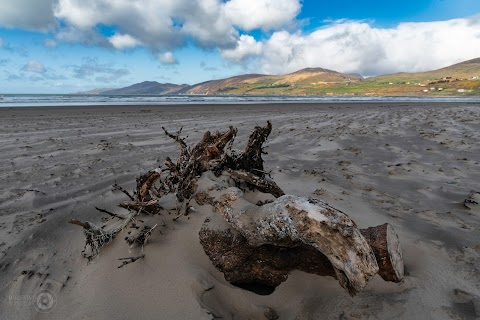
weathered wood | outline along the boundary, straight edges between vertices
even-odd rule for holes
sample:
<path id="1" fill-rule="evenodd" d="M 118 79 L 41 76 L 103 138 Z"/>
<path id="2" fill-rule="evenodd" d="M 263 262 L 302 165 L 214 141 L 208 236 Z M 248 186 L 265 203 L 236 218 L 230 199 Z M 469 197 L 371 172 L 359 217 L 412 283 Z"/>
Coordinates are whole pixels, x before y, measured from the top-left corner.
<path id="1" fill-rule="evenodd" d="M 148 239 L 152 234 L 153 230 L 157 227 L 157 224 L 156 224 L 151 228 L 144 226 L 143 228 L 138 234 L 125 237 L 126 242 L 130 245 L 132 245 L 135 243 L 137 243 L 143 246 L 147 244 Z"/>
<path id="2" fill-rule="evenodd" d="M 152 200 L 152 197 L 150 193 L 150 190 L 154 184 L 160 177 L 160 171 L 161 170 L 157 169 L 156 170 L 152 170 L 140 176 L 136 179 L 137 185 L 137 190 L 136 194 L 138 198 L 137 200 L 142 202 L 146 202 Z"/>
<path id="3" fill-rule="evenodd" d="M 205 252 L 216 268 L 220 270 L 228 282 L 238 286 L 249 284 L 258 284 L 269 287 L 275 288 L 287 279 L 289 273 L 293 270 L 299 270 L 319 275 L 336 277 L 335 270 L 326 256 L 311 246 L 299 244 L 295 247 L 284 247 L 267 244 L 256 247 L 249 245 L 247 240 L 240 232 L 233 228 L 219 214 L 215 214 L 206 219 L 199 233 L 199 238 Z"/>
<path id="4" fill-rule="evenodd" d="M 114 190 L 118 190 L 122 192 L 126 195 L 133 201 L 135 201 L 135 198 L 127 191 L 116 183 L 113 186 Z"/>
<path id="5" fill-rule="evenodd" d="M 296 269 L 316 274 L 334 276 L 345 289 L 352 295 L 363 289 L 371 277 L 378 272 L 388 281 L 401 281 L 403 274 L 403 260 L 397 236 L 388 224 L 360 231 L 353 221 L 342 212 L 321 201 L 288 195 L 270 178 L 263 165 L 264 144 L 272 130 L 272 124 L 268 121 L 265 127 L 255 127 L 243 152 L 237 155 L 231 148 L 238 130 L 232 126 L 225 132 L 205 132 L 200 142 L 190 148 L 180 136 L 181 129 L 175 134 L 171 134 L 164 127 L 165 134 L 176 141 L 181 152 L 176 161 L 166 157 L 163 169 L 157 168 L 138 177 L 135 191 L 131 194 L 116 184 L 113 188 L 121 191 L 129 197 L 129 201 L 122 202 L 120 206 L 129 210 L 130 214 L 121 225 L 107 231 L 91 223 L 72 219 L 71 223 L 82 226 L 86 239 L 85 250 L 89 244 L 91 250 L 90 259 L 99 253 L 99 248 L 108 243 L 139 214 L 159 214 L 162 209 L 158 203 L 162 196 L 171 193 L 177 197 L 177 215 L 174 220 L 180 217 L 181 207 L 188 213 L 190 200 L 195 199 L 198 204 L 209 204 L 218 212 L 217 216 L 228 226 L 220 231 L 204 225 L 200 234 L 202 244 L 215 265 L 223 271 L 227 280 L 233 283 L 261 282 L 274 287 L 286 279 L 290 270 Z M 224 174 L 225 181 L 222 186 L 215 185 L 207 190 L 218 192 L 214 197 L 207 191 L 197 192 L 199 176 L 210 170 L 216 176 Z M 268 198 L 253 204 L 243 199 L 243 192 L 237 188 L 225 189 L 234 185 L 272 194 L 277 200 L 270 200 L 271 196 L 261 195 Z M 152 228 L 144 227 L 141 231 L 126 237 L 128 244 L 138 243 L 144 246 L 156 226 Z M 96 208 L 100 211 L 115 216 L 107 210 Z M 131 262 L 135 261 L 137 257 L 131 257 Z"/>
<path id="6" fill-rule="evenodd" d="M 152 214 L 159 214 L 162 208 L 158 206 L 158 199 L 154 199 L 156 200 L 151 200 L 147 202 L 137 201 L 125 201 L 119 204 L 119 206 L 125 209 L 135 212 L 142 212 Z"/>
<path id="7" fill-rule="evenodd" d="M 266 141 L 272 130 L 272 125 L 270 121 L 267 121 L 267 125 L 264 127 L 256 126 L 249 138 L 247 145 L 242 154 L 235 160 L 237 168 L 235 169 L 243 170 L 248 172 L 252 172 L 257 175 L 263 175 L 264 169 L 263 163 L 262 154 L 266 154 L 263 149 L 263 145 Z"/>
<path id="8" fill-rule="evenodd" d="M 246 238 L 238 231 L 232 227 L 218 214 L 214 214 L 206 219 L 199 233 L 199 238 L 205 252 L 216 268 L 220 270 L 228 282 L 238 286 L 259 284 L 265 286 L 274 288 L 286 280 L 291 271 L 298 270 L 321 276 L 331 276 L 336 278 L 336 273 L 329 259 L 321 252 L 309 245 L 301 244 L 295 247 L 284 247 L 267 244 L 256 247 L 249 245 Z M 375 234 L 375 237 L 366 237 L 367 242 L 372 248 L 379 267 L 379 274 L 385 281 L 398 282 L 403 281 L 403 261 L 397 276 L 392 276 L 395 272 L 391 265 L 382 263 L 386 258 L 390 258 L 388 250 L 382 250 L 387 242 L 387 233 L 381 232 L 385 228 L 385 224 L 367 229 L 359 229 L 363 233 Z M 388 225 L 390 235 L 395 234 L 392 227 Z"/>
<path id="9" fill-rule="evenodd" d="M 122 261 L 122 264 L 117 267 L 120 268 L 121 268 L 127 265 L 145 257 L 145 254 L 141 254 L 141 255 L 134 257 L 118 258 L 120 259 L 117 259 Z"/>
<path id="10" fill-rule="evenodd" d="M 398 282 L 402 281 L 404 274 L 404 268 L 403 257 L 398 236 L 390 224 L 385 223 L 385 224 L 378 226 L 360 230 L 363 235 L 372 248 L 378 263 L 379 269 L 379 275 L 386 281 Z"/>
<path id="11" fill-rule="evenodd" d="M 162 128 L 167 136 L 173 139 L 179 146 L 180 151 L 180 155 L 179 159 L 185 159 L 189 158 L 190 153 L 187 145 L 184 138 L 180 138 L 180 135 L 182 131 L 183 127 L 178 131 L 176 135 L 169 133 L 163 126 Z"/>
<path id="12" fill-rule="evenodd" d="M 218 159 L 224 154 L 224 150 L 227 146 L 229 144 L 233 143 L 237 133 L 237 129 L 231 126 L 228 131 L 222 134 L 222 133 L 217 132 L 212 135 L 210 135 L 208 131 L 202 140 L 194 149 L 193 153 L 200 163 L 200 169 L 202 173 L 210 169 L 208 164 L 211 160 Z"/>
<path id="13" fill-rule="evenodd" d="M 140 197 L 143 201 L 151 199 L 150 190 L 154 184 L 160 177 L 160 173 L 156 170 L 148 172 L 148 176 L 146 176 L 139 189 L 139 193 Z"/>
<path id="14" fill-rule="evenodd" d="M 228 145 L 232 143 L 237 133 L 237 129 L 231 126 L 229 130 L 223 133 L 217 131 L 213 133 L 207 131 L 200 142 L 195 145 L 192 149 L 189 149 L 183 139 L 179 139 L 179 135 L 173 135 L 163 128 L 166 134 L 177 142 L 180 146 L 181 152 L 176 164 L 168 158 L 165 164 L 171 173 L 171 179 L 175 180 L 170 186 L 176 186 L 174 191 L 179 201 L 182 202 L 186 199 L 191 199 L 194 195 L 196 191 L 196 181 L 198 176 L 210 169 L 209 163 L 213 160 L 220 159 L 224 154 L 224 150 Z"/>
<path id="15" fill-rule="evenodd" d="M 240 232 L 246 239 L 250 246 L 257 247 L 268 244 L 285 247 L 296 247 L 301 244 L 311 246 L 325 255 L 331 263 L 334 268 L 336 276 L 339 282 L 352 296 L 365 287 L 369 279 L 378 272 L 378 265 L 373 251 L 353 221 L 342 212 L 321 201 L 287 195 L 280 197 L 273 202 L 260 207 L 252 204 L 243 199 L 243 193 L 237 188 L 230 188 L 220 197 L 215 206 L 231 226 Z"/>
<path id="16" fill-rule="evenodd" d="M 234 170 L 238 170 L 252 173 L 263 178 L 265 174 L 262 155 L 266 153 L 263 146 L 272 130 L 272 125 L 270 121 L 268 121 L 265 127 L 256 126 L 249 137 L 248 143 L 241 154 L 229 153 L 225 153 L 218 163 L 217 163 L 209 169 L 218 176 L 224 171 L 228 169 Z"/>
<path id="17" fill-rule="evenodd" d="M 258 190 L 262 192 L 271 194 L 277 198 L 285 194 L 283 190 L 272 180 L 265 177 L 258 176 L 250 172 L 239 171 L 235 170 L 227 170 L 233 180 L 238 183 L 246 183 L 249 188 Z"/>
<path id="18" fill-rule="evenodd" d="M 121 219 L 125 219 L 126 217 L 118 215 L 107 210 L 101 208 L 95 207 L 96 210 L 100 212 L 105 213 L 113 217 L 115 217 Z"/>

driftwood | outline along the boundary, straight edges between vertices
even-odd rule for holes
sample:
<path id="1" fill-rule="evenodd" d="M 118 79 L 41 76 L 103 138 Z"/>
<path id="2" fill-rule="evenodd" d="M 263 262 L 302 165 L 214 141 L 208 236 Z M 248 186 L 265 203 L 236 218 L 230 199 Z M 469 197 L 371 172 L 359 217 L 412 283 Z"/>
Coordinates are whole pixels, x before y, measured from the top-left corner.
<path id="1" fill-rule="evenodd" d="M 96 210 L 100 212 L 105 213 L 113 217 L 121 219 L 125 219 L 125 217 L 123 216 L 118 215 L 107 210 L 101 208 L 95 207 Z"/>
<path id="2" fill-rule="evenodd" d="M 263 144 L 266 142 L 272 130 L 272 125 L 270 121 L 268 121 L 265 127 L 256 126 L 249 138 L 249 140 L 244 150 L 240 155 L 230 154 L 226 154 L 218 165 L 210 170 L 219 175 L 226 169 L 239 170 L 252 173 L 263 178 L 265 174 L 264 167 L 264 161 L 261 154 L 267 154 L 264 150 Z"/>
<path id="3" fill-rule="evenodd" d="M 122 264 L 117 267 L 120 268 L 121 268 L 140 259 L 145 257 L 145 254 L 141 254 L 141 255 L 135 257 L 119 258 L 118 260 L 122 261 Z"/>
<path id="4" fill-rule="evenodd" d="M 390 224 L 385 223 L 385 224 L 378 226 L 360 230 L 374 252 L 379 268 L 379 274 L 384 280 L 394 282 L 402 282 L 404 275 L 404 268 L 403 257 L 400 245 L 399 239 L 393 228 Z"/>
<path id="5" fill-rule="evenodd" d="M 258 190 L 265 193 L 269 193 L 276 197 L 283 196 L 285 194 L 281 188 L 272 180 L 264 176 L 258 176 L 250 172 L 247 172 L 235 170 L 227 170 L 230 176 L 239 186 L 244 182 L 249 188 Z"/>
<path id="6" fill-rule="evenodd" d="M 316 274 L 334 276 L 352 296 L 363 289 L 371 277 L 378 272 L 387 281 L 401 281 L 403 274 L 403 262 L 398 238 L 390 225 L 386 225 L 360 230 L 348 216 L 322 201 L 286 195 L 265 170 L 262 155 L 266 154 L 263 146 L 272 130 L 271 122 L 264 127 L 255 127 L 244 150 L 236 153 L 232 147 L 238 131 L 233 126 L 224 132 L 206 132 L 196 145 L 189 147 L 179 131 L 174 134 L 162 128 L 167 136 L 175 141 L 179 148 L 179 156 L 175 161 L 167 156 L 162 167 L 147 172 L 137 178 L 135 190 L 131 193 L 115 183 L 113 188 L 125 194 L 129 199 L 118 205 L 130 212 L 124 217 L 103 209 L 97 210 L 125 220 L 114 228 L 99 227 L 91 223 L 74 220 L 69 222 L 83 227 L 86 240 L 84 251 L 90 246 L 90 255 L 85 255 L 90 259 L 98 254 L 100 248 L 114 239 L 117 234 L 131 222 L 135 231 L 125 238 L 130 245 L 137 243 L 143 247 L 157 225 L 152 228 L 138 225 L 145 223 L 139 216 L 161 215 L 163 211 L 171 212 L 159 206 L 160 200 L 165 195 L 174 194 L 177 201 L 177 214 L 172 220 L 178 220 L 191 209 L 190 202 L 193 198 L 199 205 L 208 204 L 223 224 L 220 229 L 207 223 L 201 228 L 200 239 L 205 251 L 215 265 L 224 273 L 227 280 L 235 284 L 259 283 L 274 287 L 286 279 L 289 271 L 297 269 Z M 203 174 L 222 175 L 228 182 L 228 186 L 216 187 L 198 191 L 199 179 Z M 251 190 L 263 192 L 269 197 L 253 204 L 243 198 L 244 193 Z M 145 256 L 127 258 L 120 267 Z"/>
<path id="7" fill-rule="evenodd" d="M 164 163 L 164 168 L 158 168 L 147 172 L 139 176 L 136 180 L 136 188 L 132 194 L 116 183 L 112 187 L 128 196 L 128 201 L 123 201 L 119 206 L 130 211 L 130 215 L 121 216 L 104 209 L 96 208 L 101 212 L 121 219 L 125 219 L 122 225 L 111 230 L 106 231 L 90 222 L 82 222 L 75 219 L 69 222 L 83 227 L 86 238 L 86 243 L 82 253 L 90 259 L 98 254 L 100 248 L 111 242 L 118 232 L 124 229 L 134 217 L 141 214 L 150 215 L 157 215 L 164 211 L 170 212 L 158 204 L 161 197 L 167 194 L 175 194 L 179 203 L 184 204 L 185 210 L 184 214 L 187 214 L 190 208 L 189 203 L 196 193 L 198 176 L 207 171 L 218 172 L 229 169 L 238 170 L 244 170 L 248 172 L 258 172 L 263 171 L 263 160 L 260 156 L 263 152 L 263 144 L 271 131 L 271 125 L 269 121 L 265 127 L 256 127 L 249 139 L 248 143 L 243 152 L 237 155 L 231 148 L 237 133 L 237 128 L 230 127 L 228 131 L 222 132 L 217 131 L 213 133 L 207 131 L 203 136 L 202 140 L 193 147 L 189 147 L 181 136 L 181 129 L 174 135 L 162 127 L 166 135 L 175 141 L 179 147 L 179 158 L 175 161 L 167 157 Z M 127 243 L 142 243 L 141 239 L 145 238 L 144 245 L 152 230 L 137 238 Z M 274 186 L 275 192 L 279 194 L 284 192 L 271 180 L 268 186 Z M 177 207 L 177 215 L 174 220 L 181 217 L 180 211 L 181 205 Z M 91 247 L 90 254 L 86 254 L 87 247 Z M 258 180 L 263 183 L 263 173 Z M 255 183 L 250 182 L 250 186 L 255 187 Z"/>
<path id="8" fill-rule="evenodd" d="M 132 215 L 131 217 L 127 219 L 119 226 L 111 230 L 107 231 L 100 227 L 99 227 L 92 223 L 87 221 L 86 222 L 82 222 L 76 219 L 69 220 L 69 223 L 81 226 L 83 227 L 84 234 L 86 239 L 84 247 L 82 251 L 83 256 L 89 260 L 98 255 L 100 248 L 107 244 L 111 242 L 120 231 L 123 230 L 133 217 Z M 87 252 L 88 246 L 91 251 Z"/>
<path id="9" fill-rule="evenodd" d="M 121 187 L 116 184 L 113 184 L 114 190 L 118 190 L 122 192 L 127 195 L 130 199 L 130 201 L 125 201 L 119 204 L 120 207 L 124 208 L 133 212 L 141 212 L 149 214 L 157 214 L 162 210 L 157 204 L 159 200 L 155 198 L 159 191 L 156 191 L 154 187 L 155 183 L 160 178 L 162 170 L 158 169 L 148 171 L 148 172 L 140 176 L 136 180 L 136 189 L 133 195 Z"/>
<path id="10" fill-rule="evenodd" d="M 143 246 L 147 244 L 148 239 L 152 234 L 153 230 L 157 227 L 157 223 L 151 228 L 144 226 L 143 228 L 137 235 L 126 237 L 125 239 L 128 244 L 132 245 L 135 243 L 137 243 Z"/>
<path id="11" fill-rule="evenodd" d="M 220 198 L 216 205 L 217 209 L 232 227 L 239 231 L 246 239 L 250 246 L 257 247 L 267 244 L 285 247 L 295 247 L 301 244 L 310 245 L 325 255 L 331 263 L 334 268 L 337 280 L 352 296 L 365 287 L 369 279 L 378 272 L 378 266 L 373 251 L 360 231 L 352 220 L 342 212 L 318 200 L 303 198 L 287 195 L 279 198 L 273 202 L 259 207 L 243 199 L 243 193 L 237 188 L 229 188 Z"/>
<path id="12" fill-rule="evenodd" d="M 160 177 L 160 173 L 158 170 L 154 170 L 146 173 L 136 179 L 137 185 L 137 189 L 136 193 L 138 196 L 138 200 L 141 202 L 147 202 L 151 200 L 152 200 L 152 196 L 150 192 L 154 184 Z"/>
<path id="13" fill-rule="evenodd" d="M 116 183 L 112 186 L 114 190 L 118 190 L 122 192 L 130 198 L 130 200 L 135 201 L 135 198 L 127 191 L 123 188 L 117 184 Z"/>
<path id="14" fill-rule="evenodd" d="M 185 213 L 187 213 L 190 201 L 195 195 L 197 187 L 197 178 L 207 171 L 212 171 L 218 175 L 227 170 L 235 170 L 238 182 L 242 181 L 252 188 L 271 190 L 277 197 L 285 193 L 271 180 L 265 177 L 262 157 L 264 153 L 263 146 L 272 129 L 272 124 L 268 121 L 265 127 L 257 126 L 250 136 L 248 143 L 242 153 L 236 154 L 232 149 L 233 143 L 237 134 L 237 128 L 230 127 L 228 131 L 222 132 L 217 131 L 213 133 L 207 131 L 196 145 L 191 148 L 186 144 L 185 139 L 180 137 L 181 129 L 174 135 L 162 127 L 166 135 L 175 141 L 179 147 L 179 156 L 176 162 L 167 157 L 164 163 L 165 168 L 153 170 L 137 178 L 137 189 L 133 196 L 121 188 L 116 188 L 129 196 L 131 201 L 127 201 L 120 204 L 121 207 L 135 211 L 141 210 L 149 213 L 158 214 L 161 210 L 155 203 L 151 202 L 165 194 L 174 193 L 180 203 L 185 203 Z M 159 187 L 155 189 L 155 183 L 159 181 Z"/>
<path id="15" fill-rule="evenodd" d="M 167 158 L 165 164 L 170 174 L 166 179 L 171 180 L 170 185 L 175 186 L 173 190 L 181 203 L 186 199 L 188 200 L 193 197 L 196 190 L 196 180 L 202 173 L 210 169 L 209 161 L 220 159 L 224 153 L 225 148 L 233 143 L 237 133 L 237 129 L 232 127 L 227 131 L 223 133 L 217 131 L 212 134 L 209 130 L 205 133 L 201 141 L 192 148 L 188 147 L 183 139 L 179 137 L 181 129 L 177 135 L 170 134 L 163 126 L 162 128 L 168 136 L 176 141 L 180 149 L 180 155 L 175 164 L 171 159 Z"/>
<path id="16" fill-rule="evenodd" d="M 250 136 L 246 147 L 244 151 L 238 158 L 235 162 L 237 169 L 242 170 L 253 173 L 257 175 L 263 175 L 264 171 L 262 154 L 267 154 L 263 149 L 263 145 L 266 141 L 272 130 L 272 125 L 269 120 L 266 127 L 261 127 L 257 126 Z"/>
<path id="17" fill-rule="evenodd" d="M 247 240 L 240 232 L 233 228 L 219 215 L 212 215 L 206 219 L 199 233 L 200 241 L 206 253 L 216 268 L 220 270 L 228 282 L 240 287 L 253 288 L 256 292 L 263 291 L 269 292 L 286 280 L 291 271 L 298 270 L 321 276 L 330 276 L 336 278 L 336 273 L 329 259 L 321 252 L 312 246 L 302 243 L 295 247 L 286 247 L 267 244 L 256 247 L 249 245 Z M 403 263 L 392 264 L 382 263 L 395 257 L 402 256 L 399 248 L 391 254 L 382 248 L 388 247 L 390 242 L 398 243 L 398 238 L 389 224 L 370 228 L 366 230 L 360 229 L 362 233 L 366 232 L 377 236 L 365 238 L 374 252 L 379 268 L 379 274 L 385 281 L 401 282 L 403 278 Z M 390 233 L 388 237 L 383 231 L 387 225 Z"/>

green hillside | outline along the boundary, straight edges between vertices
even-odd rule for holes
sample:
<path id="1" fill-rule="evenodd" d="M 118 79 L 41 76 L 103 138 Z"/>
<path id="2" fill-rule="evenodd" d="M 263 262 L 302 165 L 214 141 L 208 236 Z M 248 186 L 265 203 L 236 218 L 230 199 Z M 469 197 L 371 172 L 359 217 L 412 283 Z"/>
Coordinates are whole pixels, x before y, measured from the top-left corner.
<path id="1" fill-rule="evenodd" d="M 471 60 L 433 71 L 417 73 L 400 73 L 385 75 L 364 79 L 355 75 L 347 75 L 335 71 L 319 68 L 309 68 L 285 75 L 244 75 L 221 80 L 211 81 L 190 87 L 183 93 L 192 94 L 265 95 L 299 95 L 354 96 L 453 96 L 480 95 L 480 58 Z"/>

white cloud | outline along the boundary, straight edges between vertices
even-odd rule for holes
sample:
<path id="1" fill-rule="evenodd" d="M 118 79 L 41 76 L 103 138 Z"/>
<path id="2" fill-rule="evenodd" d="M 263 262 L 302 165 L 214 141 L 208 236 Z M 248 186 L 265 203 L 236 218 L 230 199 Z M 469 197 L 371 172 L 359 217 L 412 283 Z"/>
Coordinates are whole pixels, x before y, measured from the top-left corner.
<path id="1" fill-rule="evenodd" d="M 245 62 L 248 58 L 260 55 L 262 52 L 263 45 L 261 42 L 257 42 L 253 36 L 247 35 L 241 35 L 239 39 L 235 48 L 231 49 L 227 49 L 220 51 L 223 58 L 239 63 Z"/>
<path id="2" fill-rule="evenodd" d="M 22 67 L 22 71 L 41 74 L 46 72 L 46 68 L 45 67 L 41 62 L 34 60 L 30 60 Z"/>
<path id="3" fill-rule="evenodd" d="M 55 16 L 66 24 L 68 33 L 62 33 L 63 39 L 71 39 L 75 41 L 86 39 L 91 39 L 91 37 L 82 37 L 82 34 L 90 32 L 98 25 L 114 26 L 120 34 L 127 34 L 154 51 L 171 50 L 183 46 L 188 37 L 201 46 L 209 48 L 231 46 L 235 44 L 238 33 L 233 26 L 231 21 L 225 16 L 225 6 L 221 0 L 144 0 L 140 2 L 128 0 L 60 0 L 55 10 Z M 100 42 L 98 38 L 95 42 Z"/>
<path id="4" fill-rule="evenodd" d="M 180 10 L 181 14 L 178 18 L 183 24 L 180 30 L 181 34 L 187 38 L 191 38 L 202 47 L 207 48 L 215 48 L 219 47 L 224 48 L 234 46 L 238 36 L 238 32 L 234 27 L 229 19 L 225 16 L 225 7 L 221 1 L 215 0 L 196 0 L 194 1 L 187 1 L 185 8 Z"/>
<path id="5" fill-rule="evenodd" d="M 120 49 L 142 45 L 155 52 L 170 51 L 185 45 L 189 40 L 204 48 L 218 48 L 225 49 L 234 47 L 239 38 L 239 28 L 244 30 L 259 29 L 271 30 L 292 24 L 301 7 L 300 0 L 212 0 L 145 0 L 139 1 L 121 0 L 16 0 L 14 1 L 3 1 L 0 5 L 0 26 L 38 30 L 54 30 L 55 40 L 86 43 L 90 45 L 110 46 Z M 107 36 L 98 31 L 98 25 L 114 28 L 115 36 Z"/>
<path id="6" fill-rule="evenodd" d="M 122 49 L 135 47 L 141 44 L 141 42 L 133 37 L 127 34 L 115 34 L 115 35 L 109 38 L 108 39 L 111 44 L 116 48 L 121 50 Z"/>
<path id="7" fill-rule="evenodd" d="M 56 24 L 53 12 L 53 8 L 57 0 L 6 0 L 4 1 L 0 1 L 0 26 L 17 28 L 21 28 L 29 30 L 37 30 L 44 31 L 53 28 Z"/>
<path id="8" fill-rule="evenodd" d="M 322 67 L 348 73 L 359 73 L 366 76 L 403 71 L 424 71 L 438 68 L 480 56 L 480 17 L 423 23 L 404 23 L 394 28 L 376 28 L 367 23 L 351 21 L 341 21 L 307 34 L 291 33 L 284 31 L 274 32 L 270 38 L 262 42 L 252 41 L 239 41 L 236 49 L 223 51 L 224 57 L 236 62 L 241 61 L 245 57 L 251 57 L 253 52 L 262 51 L 256 54 L 257 61 L 262 67 L 264 72 L 273 73 L 281 73 L 292 72 L 307 67 Z M 258 44 L 263 44 L 260 51 Z"/>
<path id="9" fill-rule="evenodd" d="M 175 64 L 177 63 L 177 59 L 175 57 L 172 52 L 164 52 L 166 53 L 158 54 L 158 59 L 164 64 Z"/>
<path id="10" fill-rule="evenodd" d="M 290 24 L 300 12 L 301 6 L 300 2 L 297 0 L 230 0 L 225 5 L 225 13 L 232 23 L 242 29 L 247 31 L 260 28 L 270 30 Z"/>

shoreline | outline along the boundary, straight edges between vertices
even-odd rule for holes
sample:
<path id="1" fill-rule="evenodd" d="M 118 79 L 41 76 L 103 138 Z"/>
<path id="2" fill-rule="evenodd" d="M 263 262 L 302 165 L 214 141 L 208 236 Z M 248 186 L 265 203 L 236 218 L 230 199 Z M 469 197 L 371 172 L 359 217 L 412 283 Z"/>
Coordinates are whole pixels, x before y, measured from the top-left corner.
<path id="1" fill-rule="evenodd" d="M 80 105 L 56 105 L 34 106 L 20 106 L 0 107 L 0 113 L 9 110 L 39 111 L 46 110 L 53 110 L 78 111 L 83 109 L 90 110 L 131 109 L 135 110 L 140 108 L 155 109 L 163 109 L 168 110 L 173 109 L 177 111 L 188 111 L 189 108 L 196 110 L 203 108 L 210 108 L 221 109 L 226 108 L 230 109 L 239 108 L 248 108 L 257 107 L 254 109 L 268 109 L 278 107 L 284 108 L 301 107 L 311 108 L 312 107 L 324 108 L 335 107 L 369 106 L 374 107 L 394 107 L 410 105 L 413 106 L 422 105 L 451 107 L 453 106 L 476 105 L 480 106 L 480 101 L 440 101 L 436 102 L 428 101 L 338 101 L 320 101 L 304 102 L 296 101 L 278 102 L 274 102 L 216 103 L 194 103 L 172 104 L 127 104 L 129 105 L 121 104 L 104 105 L 102 104 Z"/>
<path id="2" fill-rule="evenodd" d="M 164 96 L 130 96 L 108 97 L 93 99 L 89 95 L 78 101 L 66 99 L 54 99 L 59 95 L 53 95 L 53 99 L 44 99 L 44 96 L 35 95 L 26 95 L 30 98 L 24 101 L 13 98 L 5 100 L 0 100 L 0 110 L 6 108 L 31 108 L 54 107 L 66 107 L 70 108 L 93 107 L 102 106 L 106 107 L 135 106 L 143 107 L 164 106 L 175 106 L 202 105 L 211 106 L 215 105 L 224 106 L 256 105 L 285 104 L 340 104 L 389 103 L 480 103 L 480 96 L 464 97 L 457 96 L 439 97 L 423 97 L 419 96 L 411 97 L 406 96 L 396 97 L 313 97 L 261 96 L 245 97 L 211 96 L 200 96 L 196 97 L 186 96 L 181 96 L 173 98 L 169 98 Z M 38 100 L 33 98 L 38 96 Z"/>

